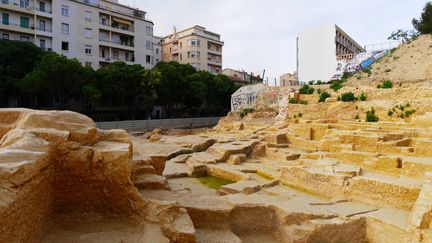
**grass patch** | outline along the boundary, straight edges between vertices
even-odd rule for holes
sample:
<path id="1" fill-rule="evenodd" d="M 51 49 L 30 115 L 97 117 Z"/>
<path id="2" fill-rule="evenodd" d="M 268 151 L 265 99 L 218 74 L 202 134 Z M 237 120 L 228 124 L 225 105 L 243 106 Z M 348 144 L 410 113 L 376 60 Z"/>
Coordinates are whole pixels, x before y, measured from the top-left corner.
<path id="1" fill-rule="evenodd" d="M 218 189 L 223 186 L 226 185 L 231 184 L 236 182 L 234 181 L 212 176 L 203 176 L 205 177 L 201 177 L 197 178 L 200 182 L 201 183 L 206 186 L 213 189 Z"/>

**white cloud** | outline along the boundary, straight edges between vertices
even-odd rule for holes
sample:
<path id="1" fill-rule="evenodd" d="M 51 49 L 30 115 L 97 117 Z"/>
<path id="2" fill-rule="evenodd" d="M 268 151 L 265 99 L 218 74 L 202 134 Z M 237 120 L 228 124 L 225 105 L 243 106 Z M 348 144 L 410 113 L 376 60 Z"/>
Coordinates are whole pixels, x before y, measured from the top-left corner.
<path id="1" fill-rule="evenodd" d="M 385 42 L 392 31 L 399 28 L 411 28 L 411 19 L 419 16 L 427 0 L 412 0 L 408 1 L 394 0 L 269 0 L 142 0 L 120 0 L 121 3 L 133 5 L 147 12 L 147 16 L 155 23 L 155 34 L 163 36 L 171 33 L 174 25 L 179 30 L 196 25 L 204 26 L 209 30 L 220 34 L 225 42 L 223 60 L 224 67 L 241 68 L 256 73 L 262 73 L 262 69 L 266 69 L 266 76 L 273 77 L 278 77 L 283 73 L 295 71 L 295 45 L 297 33 L 305 29 L 333 23 L 337 24 L 362 45 L 380 42 Z"/>

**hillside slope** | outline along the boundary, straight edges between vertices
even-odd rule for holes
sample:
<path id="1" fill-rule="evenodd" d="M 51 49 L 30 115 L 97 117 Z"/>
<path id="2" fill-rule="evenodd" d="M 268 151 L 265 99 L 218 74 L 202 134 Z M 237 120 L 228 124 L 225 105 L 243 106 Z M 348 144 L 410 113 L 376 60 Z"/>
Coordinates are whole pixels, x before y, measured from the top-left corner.
<path id="1" fill-rule="evenodd" d="M 417 39 L 409 43 L 403 44 L 392 52 L 392 53 L 379 60 L 371 66 L 371 74 L 369 75 L 364 72 L 360 72 L 350 79 L 350 84 L 360 84 L 364 85 L 372 82 L 374 84 L 383 80 L 390 80 L 394 82 L 404 82 L 408 81 L 412 82 L 421 81 L 432 79 L 432 35 L 422 35 Z"/>

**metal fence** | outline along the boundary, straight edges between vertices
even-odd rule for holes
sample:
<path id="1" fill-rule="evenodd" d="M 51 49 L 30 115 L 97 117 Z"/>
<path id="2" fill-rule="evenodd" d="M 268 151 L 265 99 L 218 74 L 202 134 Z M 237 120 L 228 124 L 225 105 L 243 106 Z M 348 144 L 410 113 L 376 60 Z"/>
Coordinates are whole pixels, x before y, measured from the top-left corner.
<path id="1" fill-rule="evenodd" d="M 187 128 L 208 127 L 216 125 L 221 117 L 206 117 L 204 118 L 194 118 L 172 119 L 150 120 L 136 120 L 124 121 L 102 122 L 97 122 L 96 124 L 98 128 L 107 130 L 112 129 L 138 130 L 151 130 L 157 128 L 166 129 Z"/>

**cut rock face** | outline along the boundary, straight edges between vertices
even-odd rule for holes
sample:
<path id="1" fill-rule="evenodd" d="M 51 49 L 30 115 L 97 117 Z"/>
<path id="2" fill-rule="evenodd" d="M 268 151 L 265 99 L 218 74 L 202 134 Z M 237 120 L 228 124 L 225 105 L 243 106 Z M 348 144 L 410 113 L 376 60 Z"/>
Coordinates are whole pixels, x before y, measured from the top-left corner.
<path id="1" fill-rule="evenodd" d="M 121 234 L 121 230 L 109 230 L 113 228 L 125 228 L 116 222 L 125 220 L 135 225 L 151 223 L 176 234 L 175 221 L 181 214 L 179 207 L 174 204 L 156 202 L 143 199 L 131 181 L 132 144 L 124 130 L 99 131 L 92 120 L 78 113 L 55 111 L 36 111 L 20 109 L 5 109 L 0 111 L 1 138 L 0 145 L 0 223 L 0 242 L 39 242 L 47 236 L 47 242 L 53 239 L 57 242 L 65 240 L 56 222 L 63 224 L 74 224 L 73 228 L 85 222 L 101 225 L 99 230 L 107 230 L 107 235 L 111 232 L 114 239 L 121 241 L 141 242 L 147 228 L 141 228 L 135 238 L 128 238 Z M 76 238 L 87 239 L 92 239 L 88 234 L 78 233 Z M 151 185 L 162 182 L 145 178 L 144 181 Z M 46 234 L 49 224 L 55 226 Z M 160 231 L 160 238 L 169 239 Z M 132 233 L 137 228 L 130 227 Z M 183 238 L 188 237 L 186 233 Z"/>

